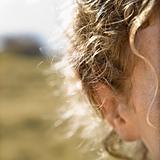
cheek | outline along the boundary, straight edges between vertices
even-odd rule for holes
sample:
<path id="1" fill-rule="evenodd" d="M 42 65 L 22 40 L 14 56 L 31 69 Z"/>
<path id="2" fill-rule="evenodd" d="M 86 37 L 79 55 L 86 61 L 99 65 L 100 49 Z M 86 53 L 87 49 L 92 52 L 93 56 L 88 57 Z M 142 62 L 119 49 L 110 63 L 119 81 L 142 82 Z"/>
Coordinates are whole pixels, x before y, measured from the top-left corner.
<path id="1" fill-rule="evenodd" d="M 131 93 L 134 104 L 136 106 L 136 110 L 140 112 L 145 111 L 147 110 L 147 106 L 149 105 L 152 100 L 153 96 L 154 96 L 155 88 L 153 84 L 154 80 L 154 76 L 152 76 L 152 72 L 148 69 L 150 68 L 146 66 L 142 63 L 139 63 L 135 68 L 133 72 L 132 79 L 132 93 Z"/>
<path id="2" fill-rule="evenodd" d="M 146 119 L 148 115 L 149 117 L 149 119 L 152 124 L 157 127 L 160 127 L 160 93 L 159 89 L 156 98 L 155 96 L 154 102 L 152 105 L 151 110 L 150 107 L 151 103 L 154 97 L 155 89 L 155 84 L 154 86 L 155 78 L 152 73 L 148 66 L 144 65 L 144 63 L 139 63 L 135 68 L 135 69 L 132 76 L 132 82 L 133 86 L 131 95 L 132 99 L 132 102 L 135 108 L 136 112 L 136 117 L 142 125 L 147 122 Z M 148 113 L 149 111 L 149 115 Z"/>
<path id="3" fill-rule="evenodd" d="M 156 20 L 155 24 L 148 27 L 147 28 L 140 31 L 138 31 L 135 42 L 137 48 L 139 52 L 139 54 L 143 55 L 146 59 L 148 59 L 155 69 L 158 76 L 160 73 L 160 20 Z"/>
<path id="4" fill-rule="evenodd" d="M 160 130 L 160 94 L 157 94 L 157 97 L 156 97 L 154 102 L 153 105 L 152 104 L 148 117 L 149 115 L 149 119 L 150 121 L 153 125 L 154 126 Z"/>
<path id="5" fill-rule="evenodd" d="M 139 59 L 138 66 L 137 64 L 132 77 L 133 87 L 132 96 L 135 108 L 138 114 L 137 114 L 140 118 L 145 119 L 141 116 L 145 116 L 145 118 L 146 118 L 148 110 L 149 110 L 150 104 L 153 98 L 155 91 L 156 84 L 155 83 L 155 76 L 152 71 L 150 67 L 146 64 L 145 64 L 143 60 Z M 140 31 L 138 31 L 135 42 L 136 47 L 141 55 L 142 55 L 147 59 L 149 60 L 151 64 L 154 68 L 157 74 L 159 81 L 159 86 L 160 84 L 160 33 L 160 19 L 156 19 L 155 23 L 147 28 Z M 160 128 L 160 86 L 157 95 L 150 111 L 149 118 L 150 120 L 155 126 Z"/>

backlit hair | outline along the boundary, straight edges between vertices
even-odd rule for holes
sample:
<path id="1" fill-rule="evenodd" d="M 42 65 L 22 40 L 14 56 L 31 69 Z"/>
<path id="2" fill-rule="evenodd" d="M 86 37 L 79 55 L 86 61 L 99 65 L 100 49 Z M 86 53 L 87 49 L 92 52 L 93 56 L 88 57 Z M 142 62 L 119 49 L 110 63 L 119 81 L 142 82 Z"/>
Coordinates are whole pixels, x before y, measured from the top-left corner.
<path id="1" fill-rule="evenodd" d="M 153 96 L 153 100 L 156 95 L 158 86 L 157 87 L 158 82 L 156 74 L 154 69 L 148 60 L 139 53 L 136 48 L 134 42 L 136 34 L 139 28 L 143 26 L 151 12 L 155 4 L 155 0 L 77 0 L 76 4 L 75 15 L 73 21 L 73 31 L 71 35 L 71 48 L 70 52 L 68 56 L 69 62 L 75 74 L 81 82 L 83 91 L 84 91 L 92 105 L 96 111 L 98 107 L 95 101 L 94 96 L 95 85 L 99 82 L 111 87 L 115 94 L 128 95 L 128 91 L 131 91 L 132 87 L 132 83 L 129 80 L 135 65 L 135 59 L 139 58 L 149 65 L 155 76 L 155 93 Z M 132 159 L 131 157 L 123 155 L 117 152 L 116 152 L 114 140 L 122 146 L 122 141 L 118 141 L 115 137 L 116 134 L 112 131 L 110 135 L 106 139 L 104 142 L 105 149 L 113 156 L 122 159 Z M 141 159 L 146 159 L 147 150 L 141 148 L 142 154 Z M 126 52 L 126 47 L 129 45 L 132 51 L 132 54 Z M 149 120 L 148 115 L 147 119 L 148 123 L 152 125 Z M 97 113 L 101 115 L 100 111 Z M 152 105 L 153 101 L 152 101 L 150 106 Z"/>

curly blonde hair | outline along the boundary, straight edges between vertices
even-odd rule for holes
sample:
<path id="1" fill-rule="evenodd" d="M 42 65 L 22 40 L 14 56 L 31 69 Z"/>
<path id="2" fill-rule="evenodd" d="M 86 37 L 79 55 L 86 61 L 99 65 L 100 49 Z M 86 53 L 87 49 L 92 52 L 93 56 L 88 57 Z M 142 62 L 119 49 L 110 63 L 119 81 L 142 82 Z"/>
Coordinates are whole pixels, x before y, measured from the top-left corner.
<path id="1" fill-rule="evenodd" d="M 126 91 L 131 91 L 132 85 L 129 79 L 135 66 L 135 62 L 136 58 L 140 58 L 146 62 L 151 68 L 155 72 L 152 66 L 149 61 L 139 54 L 135 47 L 134 41 L 137 30 L 145 25 L 145 23 L 153 8 L 157 0 L 77 0 L 76 5 L 76 11 L 75 16 L 73 22 L 73 32 L 71 36 L 71 41 L 72 49 L 69 55 L 69 59 L 78 78 L 81 80 L 83 89 L 88 97 L 92 105 L 96 107 L 96 112 L 98 107 L 95 100 L 94 91 L 94 86 L 99 82 L 110 86 L 115 93 L 120 94 L 124 94 L 126 97 Z M 128 157 L 117 153 L 112 147 L 113 142 L 107 138 L 104 142 L 106 150 L 112 155 L 118 158 L 125 159 L 132 159 Z M 128 43 L 130 46 L 134 54 L 127 53 L 125 50 Z M 143 149 L 143 156 L 140 158 L 146 160 L 146 155 L 147 153 L 146 149 Z M 115 133 L 112 131 L 112 137 L 115 137 Z M 155 96 L 157 91 L 155 89 Z M 98 112 L 100 114 L 102 113 Z"/>

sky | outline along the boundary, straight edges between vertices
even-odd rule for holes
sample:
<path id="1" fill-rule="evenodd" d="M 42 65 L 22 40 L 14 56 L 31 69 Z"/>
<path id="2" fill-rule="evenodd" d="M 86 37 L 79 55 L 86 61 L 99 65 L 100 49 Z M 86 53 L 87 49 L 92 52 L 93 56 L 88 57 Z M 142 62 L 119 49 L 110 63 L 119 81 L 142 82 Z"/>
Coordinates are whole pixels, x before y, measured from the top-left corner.
<path id="1" fill-rule="evenodd" d="M 64 29 L 66 28 L 70 21 L 72 16 L 72 9 L 73 5 L 72 0 L 0 0 L 0 35 L 9 34 L 29 33 L 33 33 L 42 36 L 53 49 L 59 49 L 64 48 L 66 42 L 64 38 L 63 33 Z"/>

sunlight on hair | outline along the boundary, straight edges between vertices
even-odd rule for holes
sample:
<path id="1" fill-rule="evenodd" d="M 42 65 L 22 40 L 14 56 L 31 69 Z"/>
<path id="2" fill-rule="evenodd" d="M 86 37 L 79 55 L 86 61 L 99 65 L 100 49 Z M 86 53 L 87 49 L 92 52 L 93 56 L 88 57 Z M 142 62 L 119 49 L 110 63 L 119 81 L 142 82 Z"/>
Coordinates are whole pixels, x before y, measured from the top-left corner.
<path id="1" fill-rule="evenodd" d="M 101 142 L 105 139 L 106 135 L 110 133 L 111 129 L 110 127 L 106 125 L 104 121 L 100 118 L 97 115 L 95 111 L 92 107 L 82 90 L 82 86 L 81 81 L 78 80 L 73 71 L 72 66 L 68 64 L 67 57 L 64 57 L 61 61 L 53 65 L 52 64 L 52 69 L 60 74 L 64 75 L 64 79 L 62 84 L 62 88 L 64 92 L 66 100 L 64 105 L 60 106 L 57 112 L 58 114 L 58 118 L 54 125 L 55 127 L 59 127 L 65 123 L 67 122 L 65 135 L 64 133 L 63 137 L 64 139 L 68 139 L 76 135 L 77 135 L 82 139 L 80 144 L 76 147 L 82 149 L 82 152 L 95 151 L 95 153 L 99 155 L 98 156 L 97 160 L 101 160 L 106 158 L 103 157 L 107 157 L 107 153 L 104 150 L 104 148 Z"/>

